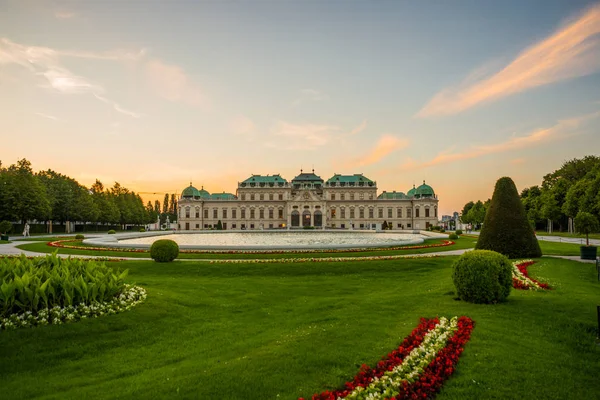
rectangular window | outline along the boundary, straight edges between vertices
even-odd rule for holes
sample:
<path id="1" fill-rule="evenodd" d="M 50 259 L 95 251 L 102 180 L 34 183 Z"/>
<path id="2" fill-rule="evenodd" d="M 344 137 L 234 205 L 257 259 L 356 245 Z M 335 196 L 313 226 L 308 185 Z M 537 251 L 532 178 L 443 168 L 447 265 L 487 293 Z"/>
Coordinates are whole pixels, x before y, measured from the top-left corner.
<path id="1" fill-rule="evenodd" d="M 351 219 L 355 218 L 355 210 L 354 208 L 350 208 L 350 217 Z"/>
<path id="2" fill-rule="evenodd" d="M 278 217 L 279 219 L 283 219 L 283 209 L 279 209 L 278 212 Z"/>
<path id="3" fill-rule="evenodd" d="M 336 209 L 334 208 L 332 209 L 331 210 L 331 218 L 334 219 L 336 218 Z"/>
<path id="4" fill-rule="evenodd" d="M 204 224 L 204 227 L 205 229 L 208 228 L 208 224 Z"/>
<path id="5" fill-rule="evenodd" d="M 198 210 L 200 209 L 196 209 L 195 214 L 195 218 L 199 218 L 200 211 Z"/>
<path id="6" fill-rule="evenodd" d="M 185 214 L 186 218 L 190 218 L 190 210 L 188 209 L 187 208 Z"/>
<path id="7" fill-rule="evenodd" d="M 236 229 L 236 227 L 237 227 L 235 223 L 232 224 L 232 229 Z"/>
<path id="8" fill-rule="evenodd" d="M 344 219 L 345 217 L 345 208 L 341 208 L 341 212 L 340 215 L 341 213 L 341 218 Z"/>
<path id="9" fill-rule="evenodd" d="M 199 224 L 196 224 L 195 228 L 196 227 L 197 230 L 199 228 Z"/>
<path id="10" fill-rule="evenodd" d="M 269 219 L 273 219 L 274 217 L 274 211 L 273 209 L 269 209 Z"/>
<path id="11" fill-rule="evenodd" d="M 412 218 L 412 209 L 408 208 L 407 211 L 407 218 Z"/>
<path id="12" fill-rule="evenodd" d="M 383 218 L 383 208 L 379 208 L 378 211 L 378 218 Z"/>
<path id="13" fill-rule="evenodd" d="M 216 209 L 213 209 L 213 218 L 216 219 L 218 218 L 218 209 L 214 208 Z"/>
<path id="14" fill-rule="evenodd" d="M 226 219 L 227 217 L 227 209 L 223 209 L 222 211 L 222 215 L 223 219 Z"/>
<path id="15" fill-rule="evenodd" d="M 418 218 L 420 217 L 420 210 L 421 209 L 417 208 L 415 210 L 415 217 Z"/>
<path id="16" fill-rule="evenodd" d="M 374 210 L 373 208 L 369 208 L 369 218 L 372 218 L 370 219 L 374 218 Z"/>
<path id="17" fill-rule="evenodd" d="M 393 210 L 392 208 L 388 208 L 388 218 L 393 218 Z"/>
<path id="18" fill-rule="evenodd" d="M 260 196 L 260 200 L 264 200 L 264 194 L 261 193 Z"/>
<path id="19" fill-rule="evenodd" d="M 250 209 L 250 219 L 254 219 L 255 217 L 255 209 Z"/>
<path id="20" fill-rule="evenodd" d="M 250 196 L 250 200 L 255 200 L 255 195 L 253 192 Z"/>
<path id="21" fill-rule="evenodd" d="M 369 195 L 369 200 L 373 200 L 373 195 L 371 192 Z"/>
<path id="22" fill-rule="evenodd" d="M 397 208 L 397 218 L 402 218 L 402 208 Z"/>
<path id="23" fill-rule="evenodd" d="M 341 200 L 345 200 L 345 194 L 343 193 L 341 193 L 340 198 Z"/>
<path id="24" fill-rule="evenodd" d="M 207 219 L 208 219 L 208 209 L 204 209 L 204 218 Z"/>
<path id="25" fill-rule="evenodd" d="M 413 227 L 412 226 L 411 223 L 408 223 L 407 226 L 409 228 Z"/>
<path id="26" fill-rule="evenodd" d="M 259 217 L 260 219 L 264 219 L 264 209 L 260 208 L 262 209 L 259 209 Z"/>
<path id="27" fill-rule="evenodd" d="M 241 194 L 241 200 L 244 201 L 246 200 L 246 195 L 245 194 Z"/>
<path id="28" fill-rule="evenodd" d="M 236 209 L 232 209 L 232 218 L 235 219 L 237 218 L 236 213 L 237 215 L 237 211 Z"/>
<path id="29" fill-rule="evenodd" d="M 273 193 L 270 193 L 269 196 L 269 200 L 274 200 L 274 196 Z"/>
<path id="30" fill-rule="evenodd" d="M 355 198 L 355 194 L 354 193 L 350 193 L 350 200 L 354 200 Z"/>
<path id="31" fill-rule="evenodd" d="M 359 218 L 364 219 L 364 208 L 360 208 L 359 211 Z"/>
<path id="32" fill-rule="evenodd" d="M 272 229 L 273 228 L 273 224 L 271 224 L 273 223 L 269 224 L 269 228 Z"/>
<path id="33" fill-rule="evenodd" d="M 364 199 L 364 193 L 361 192 L 359 195 L 359 199 L 362 200 Z"/>
<path id="34" fill-rule="evenodd" d="M 241 218 L 244 219 L 246 218 L 246 209 L 242 208 L 241 211 Z"/>
<path id="35" fill-rule="evenodd" d="M 402 226 L 399 222 L 397 225 L 398 228 L 402 228 Z"/>
<path id="36" fill-rule="evenodd" d="M 254 224 L 250 224 L 250 229 L 254 229 Z"/>
<path id="37" fill-rule="evenodd" d="M 336 194 L 335 193 L 331 193 L 331 200 L 335 200 L 336 198 Z"/>
<path id="38" fill-rule="evenodd" d="M 430 212 L 429 208 L 425 208 L 425 217 L 429 217 L 430 216 Z"/>

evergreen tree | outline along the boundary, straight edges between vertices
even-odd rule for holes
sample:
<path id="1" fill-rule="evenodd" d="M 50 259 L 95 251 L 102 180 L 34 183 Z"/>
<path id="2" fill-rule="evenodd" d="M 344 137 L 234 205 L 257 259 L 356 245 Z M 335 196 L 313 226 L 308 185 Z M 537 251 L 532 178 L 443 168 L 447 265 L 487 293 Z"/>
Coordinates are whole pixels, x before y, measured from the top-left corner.
<path id="1" fill-rule="evenodd" d="M 159 200 L 155 200 L 154 206 L 154 210 L 156 214 L 156 215 L 160 215 L 161 211 L 160 202 Z"/>
<path id="2" fill-rule="evenodd" d="M 511 258 L 519 258 L 540 257 L 542 253 L 532 228 L 528 222 L 524 207 L 520 199 L 515 185 L 511 178 L 503 177 L 497 181 L 489 209 L 486 214 L 483 227 L 476 245 L 476 249 L 485 250 L 492 250 L 503 254 Z"/>
<path id="3" fill-rule="evenodd" d="M 162 210 L 162 214 L 167 214 L 169 211 L 169 195 L 167 192 L 164 197 Z"/>

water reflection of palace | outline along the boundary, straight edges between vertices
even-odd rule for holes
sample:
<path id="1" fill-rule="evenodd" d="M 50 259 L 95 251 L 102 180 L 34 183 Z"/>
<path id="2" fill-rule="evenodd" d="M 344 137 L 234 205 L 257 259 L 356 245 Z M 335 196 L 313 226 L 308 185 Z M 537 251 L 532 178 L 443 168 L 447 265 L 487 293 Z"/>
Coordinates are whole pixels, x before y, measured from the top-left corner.
<path id="1" fill-rule="evenodd" d="M 178 227 L 182 230 L 196 230 L 216 228 L 220 224 L 223 229 L 270 229 L 314 227 L 316 228 L 371 229 L 380 224 L 389 226 L 394 230 L 412 230 L 425 229 L 431 225 L 437 225 L 438 215 L 438 199 L 431 187 L 424 182 L 418 187 L 414 187 L 405 194 L 399 191 L 383 192 L 378 195 L 376 182 L 369 179 L 362 174 L 346 175 L 336 174 L 326 181 L 317 176 L 313 170 L 310 174 L 302 172 L 289 182 L 279 175 L 253 175 L 242 182 L 238 183 L 237 194 L 227 193 L 210 193 L 203 189 L 199 190 L 191 185 L 183 190 L 178 206 Z"/>

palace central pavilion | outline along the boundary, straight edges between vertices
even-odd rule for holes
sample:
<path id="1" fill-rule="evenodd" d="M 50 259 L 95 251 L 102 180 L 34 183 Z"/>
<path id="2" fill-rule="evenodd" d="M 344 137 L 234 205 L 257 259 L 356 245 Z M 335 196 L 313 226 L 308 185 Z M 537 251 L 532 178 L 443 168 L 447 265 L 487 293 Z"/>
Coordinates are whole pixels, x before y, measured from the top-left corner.
<path id="1" fill-rule="evenodd" d="M 178 221 L 179 229 L 190 230 L 213 229 L 220 225 L 225 229 L 260 229 L 303 228 L 307 227 L 341 229 L 371 229 L 384 224 L 394 230 L 422 230 L 438 223 L 438 199 L 431 186 L 424 184 L 410 189 L 406 194 L 400 191 L 384 192 L 378 195 L 376 182 L 361 174 L 347 175 L 335 174 L 326 181 L 313 172 L 301 173 L 290 182 L 278 174 L 274 175 L 253 175 L 239 184 L 236 193 L 210 193 L 203 189 L 199 190 L 191 185 L 183 190 L 178 205 Z"/>

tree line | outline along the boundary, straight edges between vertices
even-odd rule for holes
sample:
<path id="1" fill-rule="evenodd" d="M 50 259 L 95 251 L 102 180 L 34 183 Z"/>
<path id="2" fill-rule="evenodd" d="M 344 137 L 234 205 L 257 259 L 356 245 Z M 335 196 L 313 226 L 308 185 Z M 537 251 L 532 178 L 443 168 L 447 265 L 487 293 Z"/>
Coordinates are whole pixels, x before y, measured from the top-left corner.
<path id="1" fill-rule="evenodd" d="M 520 196 L 530 224 L 536 229 L 544 229 L 552 231 L 556 228 L 560 231 L 573 231 L 573 220 L 580 211 L 589 213 L 598 218 L 600 217 L 600 157 L 591 155 L 578 159 L 574 159 L 564 162 L 560 168 L 544 176 L 541 185 L 535 185 L 522 190 Z M 475 225 L 483 223 L 489 201 L 483 202 L 479 201 L 475 202 L 471 201 L 464 205 L 461 215 L 461 221 Z"/>
<path id="2" fill-rule="evenodd" d="M 0 219 L 23 224 L 28 221 L 49 222 L 57 223 L 75 222 L 111 225 L 143 225 L 156 222 L 160 214 L 163 222 L 169 214 L 171 222 L 176 220 L 177 200 L 174 194 L 170 196 L 166 193 L 162 209 L 158 200 L 153 204 L 149 201 L 145 206 L 139 195 L 116 182 L 108 189 L 98 179 L 89 189 L 72 178 L 52 170 L 34 172 L 29 161 L 23 159 L 5 169 L 0 161 Z"/>

